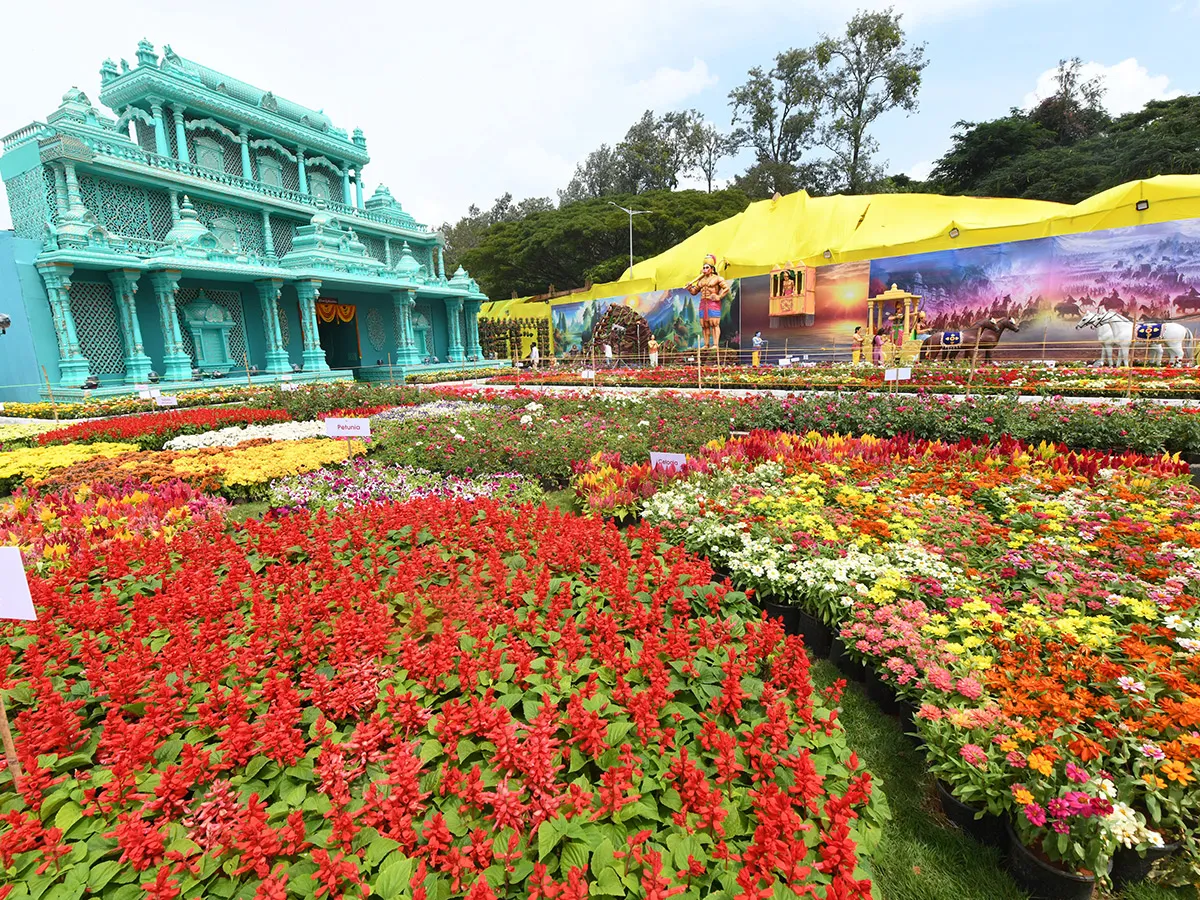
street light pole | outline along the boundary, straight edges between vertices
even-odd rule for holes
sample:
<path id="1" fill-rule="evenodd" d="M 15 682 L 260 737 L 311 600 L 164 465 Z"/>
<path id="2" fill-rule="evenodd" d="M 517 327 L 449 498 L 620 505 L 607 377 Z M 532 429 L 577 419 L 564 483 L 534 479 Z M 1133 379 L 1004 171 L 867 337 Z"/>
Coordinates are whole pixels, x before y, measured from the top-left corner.
<path id="1" fill-rule="evenodd" d="M 632 222 L 633 216 L 640 214 L 649 214 L 653 211 L 648 211 L 628 209 L 610 200 L 608 203 L 628 214 L 629 218 L 629 268 L 632 269 L 634 264 L 633 257 L 633 241 Z"/>

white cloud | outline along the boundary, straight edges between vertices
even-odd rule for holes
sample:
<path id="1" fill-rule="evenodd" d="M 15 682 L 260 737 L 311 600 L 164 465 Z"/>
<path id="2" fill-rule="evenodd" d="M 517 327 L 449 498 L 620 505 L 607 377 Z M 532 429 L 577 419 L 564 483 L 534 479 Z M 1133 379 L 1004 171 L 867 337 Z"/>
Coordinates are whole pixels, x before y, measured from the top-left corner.
<path id="1" fill-rule="evenodd" d="M 112 0 L 102 8 L 84 0 L 60 0 L 55 14 L 74 26 L 56 33 L 55 53 L 49 57 L 37 41 L 9 41 L 5 60 L 9 71 L 24 73 L 19 83 L 0 93 L 0 135 L 50 114 L 70 85 L 78 85 L 95 102 L 104 57 L 134 59 L 137 40 L 145 35 L 158 46 L 170 41 L 175 52 L 304 105 L 324 109 L 338 127 L 364 129 L 373 158 L 365 171 L 368 192 L 383 182 L 417 219 L 435 226 L 460 216 L 471 202 L 486 206 L 507 190 L 517 196 L 551 196 L 566 183 L 576 163 L 602 143 L 616 143 L 645 108 L 725 108 L 724 93 L 744 77 L 744 69 L 714 71 L 715 61 L 736 51 L 759 59 L 842 26 L 850 9 L 824 0 L 617 0 L 602 2 L 446 0 L 431 4 L 367 0 L 341 10 L 315 0 L 209 0 L 201 17 L 190 7 L 133 0 Z M 1030 0 L 898 0 L 907 27 Z M 46 18 L 38 4 L 16 4 L 4 23 L 12 34 L 38 34 Z M 10 212 L 0 190 L 0 227 L 8 227 Z M 874 10 L 891 5 L 891 0 L 864 0 Z"/>
<path id="2" fill-rule="evenodd" d="M 1111 115 L 1118 115 L 1139 110 L 1150 100 L 1168 99 L 1181 95 L 1184 91 L 1167 88 L 1171 78 L 1166 75 L 1151 75 L 1147 68 L 1131 57 L 1109 67 L 1097 62 L 1085 62 L 1080 69 L 1081 79 L 1086 80 L 1100 76 L 1104 88 L 1103 105 Z M 1023 103 L 1024 108 L 1030 109 L 1043 99 L 1054 94 L 1056 68 L 1051 68 L 1041 74 L 1033 91 L 1026 94 Z"/>
<path id="3" fill-rule="evenodd" d="M 917 181 L 924 181 L 929 177 L 932 171 L 934 163 L 931 161 L 920 161 L 912 165 L 905 173 L 909 177 Z"/>

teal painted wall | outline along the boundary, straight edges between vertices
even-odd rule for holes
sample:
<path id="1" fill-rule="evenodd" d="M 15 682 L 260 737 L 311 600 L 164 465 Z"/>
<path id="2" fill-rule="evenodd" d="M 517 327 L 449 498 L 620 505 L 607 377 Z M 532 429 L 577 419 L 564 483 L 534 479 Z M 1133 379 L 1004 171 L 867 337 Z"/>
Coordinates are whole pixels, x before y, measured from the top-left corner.
<path id="1" fill-rule="evenodd" d="M 297 292 L 294 286 L 286 284 L 281 287 L 281 296 L 278 303 L 282 326 L 283 318 L 287 319 L 287 338 L 286 347 L 290 362 L 294 365 L 301 364 L 303 349 L 302 334 L 300 323 Z"/>
<path id="2" fill-rule="evenodd" d="M 52 321 L 41 280 L 31 263 L 41 248 L 41 242 L 16 238 L 11 231 L 0 231 L 0 311 L 10 316 L 12 325 L 0 339 L 0 402 L 37 402 L 41 376 L 39 365 L 39 344 L 44 344 L 42 332 L 48 329 L 52 345 L 55 340 Z M 55 353 L 40 355 L 53 381 L 58 379 L 56 343 Z M 26 269 L 30 271 L 38 289 L 32 292 L 26 284 Z"/>
<path id="3" fill-rule="evenodd" d="M 162 332 L 161 322 L 155 299 L 153 286 L 148 275 L 142 275 L 137 285 L 138 289 L 135 295 L 135 306 L 139 320 L 139 324 L 142 335 L 144 352 L 152 360 L 152 369 L 161 376 L 165 368 L 163 358 L 165 351 L 165 344 Z"/>

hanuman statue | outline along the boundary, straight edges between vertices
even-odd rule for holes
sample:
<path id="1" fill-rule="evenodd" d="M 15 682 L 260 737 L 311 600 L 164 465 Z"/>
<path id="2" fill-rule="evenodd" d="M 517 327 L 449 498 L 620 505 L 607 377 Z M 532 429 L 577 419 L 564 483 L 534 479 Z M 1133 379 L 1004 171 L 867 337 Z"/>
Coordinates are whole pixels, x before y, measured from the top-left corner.
<path id="1" fill-rule="evenodd" d="M 716 257 L 710 254 L 705 256 L 700 276 L 686 287 L 691 295 L 700 295 L 699 313 L 703 332 L 700 347 L 716 348 L 719 340 L 719 332 L 722 309 L 722 301 L 730 292 L 728 282 L 716 273 Z"/>

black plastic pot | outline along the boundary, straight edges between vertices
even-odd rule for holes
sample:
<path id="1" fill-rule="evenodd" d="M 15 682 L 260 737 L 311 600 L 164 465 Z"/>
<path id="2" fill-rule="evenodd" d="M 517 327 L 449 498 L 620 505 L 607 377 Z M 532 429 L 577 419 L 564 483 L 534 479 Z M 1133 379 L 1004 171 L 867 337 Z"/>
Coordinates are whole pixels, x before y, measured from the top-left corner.
<path id="1" fill-rule="evenodd" d="M 800 609 L 796 609 L 799 632 L 802 636 L 805 644 L 815 659 L 829 658 L 834 634 L 831 628 L 822 621 Z"/>
<path id="2" fill-rule="evenodd" d="M 1010 832 L 1007 822 L 1001 817 L 987 813 L 977 817 L 978 809 L 962 802 L 953 796 L 947 785 L 937 779 L 936 785 L 941 808 L 948 819 L 962 831 L 980 843 L 1000 850 L 1002 854 L 1009 852 Z"/>
<path id="3" fill-rule="evenodd" d="M 884 713 L 890 715 L 898 715 L 899 707 L 894 689 L 882 680 L 878 674 L 871 668 L 867 668 L 865 682 L 865 691 L 868 697 L 877 704 Z"/>
<path id="4" fill-rule="evenodd" d="M 764 601 L 760 601 L 759 605 L 767 614 L 770 619 L 781 619 L 786 635 L 800 635 L 801 631 L 799 617 L 800 611 L 796 606 L 780 605 Z"/>
<path id="5" fill-rule="evenodd" d="M 1089 900 L 1093 895 L 1095 878 L 1063 870 L 1041 859 L 1021 842 L 1012 830 L 1011 825 L 1006 825 L 1011 847 L 1008 860 L 1008 871 L 1018 886 L 1028 892 L 1033 900 Z"/>
<path id="6" fill-rule="evenodd" d="M 866 668 L 862 663 L 854 659 L 849 655 L 841 638 L 835 636 L 831 642 L 831 648 L 829 658 L 848 678 L 861 682 L 866 679 Z"/>
<path id="7" fill-rule="evenodd" d="M 1171 842 L 1160 848 L 1148 848 L 1143 856 L 1133 849 L 1120 848 L 1113 855 L 1111 875 L 1114 886 L 1118 890 L 1146 881 L 1155 862 L 1169 857 L 1178 851 L 1180 847 L 1179 842 Z"/>

